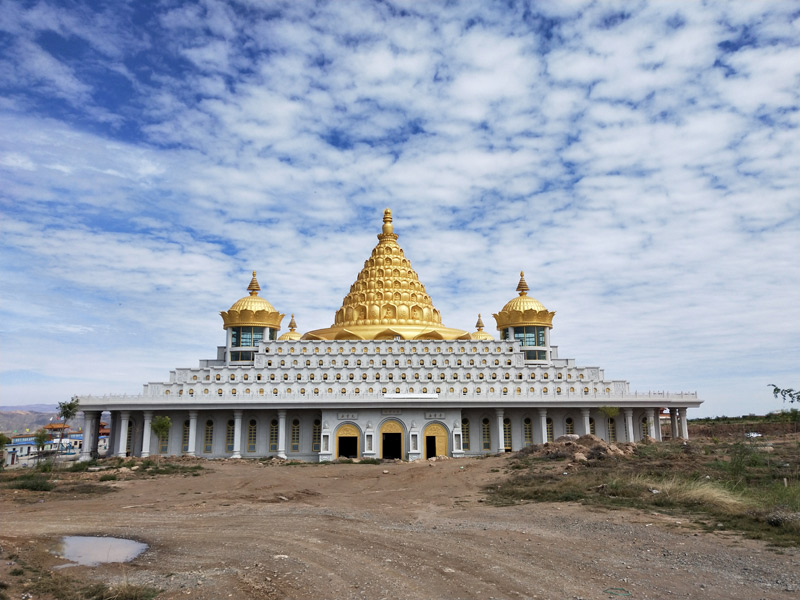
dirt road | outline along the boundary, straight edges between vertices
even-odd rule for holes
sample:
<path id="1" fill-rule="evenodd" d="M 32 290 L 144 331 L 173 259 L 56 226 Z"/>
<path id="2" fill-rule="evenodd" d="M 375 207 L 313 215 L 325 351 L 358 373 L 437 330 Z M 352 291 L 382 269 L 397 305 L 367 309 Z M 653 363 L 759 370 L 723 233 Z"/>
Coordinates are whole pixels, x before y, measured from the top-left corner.
<path id="1" fill-rule="evenodd" d="M 800 552 L 796 549 L 772 551 L 760 542 L 744 540 L 730 534 L 704 534 L 685 518 L 653 513 L 588 508 L 575 504 L 536 504 L 494 508 L 483 501 L 482 487 L 504 478 L 505 456 L 409 464 L 273 466 L 245 461 L 212 461 L 200 477 L 169 476 L 102 483 L 118 489 L 113 493 L 71 495 L 4 490 L 0 499 L 0 543 L 3 547 L 0 579 L 11 584 L 7 596 L 18 598 L 10 555 L 48 569 L 66 562 L 48 551 L 62 535 L 122 536 L 146 542 L 151 548 L 131 563 L 69 568 L 65 571 L 86 581 L 128 581 L 165 590 L 157 598 L 493 598 L 596 599 L 626 596 L 631 598 L 790 599 L 800 598 Z"/>

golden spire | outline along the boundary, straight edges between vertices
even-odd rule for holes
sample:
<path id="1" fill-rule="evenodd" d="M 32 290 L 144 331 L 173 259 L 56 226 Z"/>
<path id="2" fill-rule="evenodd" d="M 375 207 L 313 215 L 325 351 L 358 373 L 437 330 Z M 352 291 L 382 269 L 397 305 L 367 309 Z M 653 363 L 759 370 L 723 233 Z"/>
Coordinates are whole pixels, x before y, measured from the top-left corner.
<path id="1" fill-rule="evenodd" d="M 524 275 L 524 271 L 520 271 L 520 280 L 518 285 L 516 289 L 519 293 L 520 296 L 525 296 L 530 289 L 525 280 Z"/>
<path id="2" fill-rule="evenodd" d="M 405 339 L 458 339 L 469 335 L 466 331 L 443 327 L 439 312 L 434 306 L 423 285 L 397 242 L 398 235 L 393 232 L 392 211 L 387 208 L 383 214 L 382 232 L 377 235 L 379 242 L 374 248 L 335 316 L 334 324 L 330 328 L 307 332 L 304 337 L 308 339 L 391 339 L 398 337 Z"/>
<path id="3" fill-rule="evenodd" d="M 252 278 L 247 288 L 249 295 L 242 298 L 235 302 L 228 311 L 224 311 L 220 313 L 223 319 L 225 329 L 232 327 L 241 326 L 267 327 L 279 330 L 281 321 L 285 315 L 281 314 L 265 299 L 257 295 L 260 289 L 256 276 L 255 269 L 252 273 Z"/>
<path id="4" fill-rule="evenodd" d="M 555 312 L 547 310 L 537 299 L 527 295 L 529 288 L 525 280 L 523 271 L 521 271 L 519 283 L 516 289 L 520 294 L 516 297 L 512 298 L 503 308 L 500 312 L 493 315 L 497 323 L 497 329 L 501 330 L 510 326 L 542 326 L 552 328 L 552 320 Z"/>
<path id="5" fill-rule="evenodd" d="M 301 339 L 302 335 L 296 331 L 297 325 L 294 318 L 294 314 L 292 314 L 291 319 L 289 325 L 289 331 L 281 335 L 278 339 L 280 341 L 295 341 Z"/>
<path id="6" fill-rule="evenodd" d="M 480 312 L 478 318 L 476 325 L 477 331 L 473 332 L 470 336 L 472 340 L 484 341 L 489 340 L 493 340 L 492 335 L 487 332 L 483 331 L 484 325 Z"/>
<path id="7" fill-rule="evenodd" d="M 258 291 L 261 289 L 258 283 L 256 276 L 256 272 L 254 269 L 252 272 L 252 278 L 248 287 L 248 291 L 250 291 L 250 295 L 253 296 L 257 295 Z"/>

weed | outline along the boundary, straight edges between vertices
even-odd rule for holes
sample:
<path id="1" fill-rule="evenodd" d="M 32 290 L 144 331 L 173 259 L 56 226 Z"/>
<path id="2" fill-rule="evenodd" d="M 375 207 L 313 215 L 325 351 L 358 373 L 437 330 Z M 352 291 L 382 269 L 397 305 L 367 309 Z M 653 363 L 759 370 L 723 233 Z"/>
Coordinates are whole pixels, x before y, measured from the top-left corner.
<path id="1" fill-rule="evenodd" d="M 18 568 L 15 568 L 10 571 L 10 575 L 15 576 L 20 576 L 24 574 L 24 569 L 20 568 L 16 567 Z"/>
<path id="2" fill-rule="evenodd" d="M 7 487 L 14 489 L 19 489 L 33 491 L 50 491 L 55 488 L 55 484 L 39 474 L 31 473 L 32 474 L 20 477 L 7 484 Z"/>
<path id="3" fill-rule="evenodd" d="M 117 479 L 117 474 L 108 473 L 107 474 L 103 474 L 99 479 L 100 482 L 111 481 L 116 481 Z"/>
<path id="4" fill-rule="evenodd" d="M 70 472 L 83 472 L 87 471 L 90 467 L 97 466 L 98 461 L 93 459 L 89 461 L 76 462 L 69 466 L 66 470 Z"/>

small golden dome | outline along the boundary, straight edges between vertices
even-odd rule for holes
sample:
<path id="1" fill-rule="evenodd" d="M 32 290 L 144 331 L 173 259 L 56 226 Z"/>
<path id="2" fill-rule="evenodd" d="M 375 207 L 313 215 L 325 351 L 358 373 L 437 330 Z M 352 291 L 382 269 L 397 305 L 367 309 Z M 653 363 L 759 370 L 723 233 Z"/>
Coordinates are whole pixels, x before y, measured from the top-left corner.
<path id="1" fill-rule="evenodd" d="M 294 318 L 294 314 L 292 314 L 291 319 L 289 325 L 289 331 L 285 333 L 278 338 L 279 341 L 292 341 L 301 339 L 302 337 L 301 333 L 296 332 L 297 326 L 296 322 Z"/>
<path id="2" fill-rule="evenodd" d="M 334 323 L 330 328 L 305 333 L 304 339 L 391 339 L 398 337 L 405 339 L 471 339 L 467 331 L 447 328 L 442 325 L 440 313 L 434 306 L 423 285 L 397 242 L 398 236 L 393 230 L 391 209 L 385 209 L 383 216 L 382 232 L 377 236 L 379 241 L 345 298 L 341 307 L 336 313 Z"/>
<path id="3" fill-rule="evenodd" d="M 524 277 L 524 272 L 520 272 L 520 279 L 517 289 L 519 295 L 508 302 L 499 313 L 493 315 L 497 323 L 498 330 L 511 326 L 539 325 L 552 328 L 552 320 L 555 313 L 547 310 L 544 305 L 536 299 L 526 294 L 529 289 Z"/>
<path id="4" fill-rule="evenodd" d="M 260 289 L 256 276 L 256 271 L 253 271 L 252 278 L 248 287 L 249 295 L 237 300 L 228 311 L 224 311 L 220 313 L 223 319 L 225 329 L 237 326 L 243 326 L 266 327 L 279 329 L 281 320 L 285 315 L 281 314 L 265 299 L 257 295 Z"/>
<path id="5" fill-rule="evenodd" d="M 477 322 L 476 323 L 476 331 L 471 334 L 471 339 L 479 341 L 484 340 L 494 340 L 493 336 L 487 332 L 483 331 L 484 325 L 480 313 L 479 313 Z"/>

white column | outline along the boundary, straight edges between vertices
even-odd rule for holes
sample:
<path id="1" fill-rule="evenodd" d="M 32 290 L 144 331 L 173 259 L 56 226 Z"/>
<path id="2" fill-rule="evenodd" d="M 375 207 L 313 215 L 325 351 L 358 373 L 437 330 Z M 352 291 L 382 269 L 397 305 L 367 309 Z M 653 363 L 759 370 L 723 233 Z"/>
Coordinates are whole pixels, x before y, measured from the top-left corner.
<path id="1" fill-rule="evenodd" d="M 495 409 L 496 415 L 496 425 L 498 434 L 495 452 L 497 453 L 501 453 L 505 452 L 504 427 L 503 425 L 504 409 L 500 408 Z"/>
<path id="2" fill-rule="evenodd" d="M 651 410 L 648 420 L 649 422 L 649 434 L 652 439 L 656 441 L 660 441 L 660 420 L 659 415 L 660 411 L 656 408 Z"/>
<path id="3" fill-rule="evenodd" d="M 540 420 L 540 428 L 542 443 L 547 443 L 547 409 L 543 408 L 538 409 Z"/>
<path id="4" fill-rule="evenodd" d="M 279 420 L 278 431 L 278 449 L 277 456 L 280 458 L 287 459 L 286 450 L 286 410 L 279 410 L 278 413 Z"/>
<path id="5" fill-rule="evenodd" d="M 671 439 L 674 440 L 680 438 L 678 427 L 678 413 L 676 408 L 669 408 L 670 415 L 671 433 Z"/>
<path id="6" fill-rule="evenodd" d="M 83 442 L 81 450 L 81 454 L 78 460 L 79 462 L 91 460 L 91 456 L 92 434 L 94 430 L 93 424 L 93 420 L 97 418 L 93 412 L 87 411 L 83 411 Z"/>
<path id="7" fill-rule="evenodd" d="M 678 408 L 679 412 L 681 429 L 681 437 L 685 440 L 689 440 L 688 428 L 688 424 L 686 416 L 687 408 Z"/>
<path id="8" fill-rule="evenodd" d="M 241 437 L 242 415 L 242 410 L 234 410 L 234 429 L 233 452 L 230 458 L 241 458 Z"/>
<path id="9" fill-rule="evenodd" d="M 151 439 L 151 425 L 153 414 L 150 410 L 143 413 L 143 433 L 141 457 L 145 458 L 150 455 Z M 160 440 L 158 441 L 159 447 L 157 454 L 160 450 Z"/>
<path id="10" fill-rule="evenodd" d="M 127 434 L 129 425 L 130 413 L 128 412 L 119 412 L 119 425 L 117 428 L 117 449 L 116 456 L 121 457 L 125 457 L 128 450 L 127 445 Z"/>
<path id="11" fill-rule="evenodd" d="M 590 417 L 590 409 L 586 408 L 580 410 L 583 418 L 583 435 L 587 435 L 591 433 Z"/>
<path id="12" fill-rule="evenodd" d="M 189 411 L 189 427 L 188 446 L 186 454 L 189 456 L 195 456 L 196 448 L 196 435 L 198 415 L 198 411 Z"/>
<path id="13" fill-rule="evenodd" d="M 634 440 L 633 412 L 633 409 L 624 409 L 625 423 L 627 438 L 627 442 L 633 442 Z"/>

